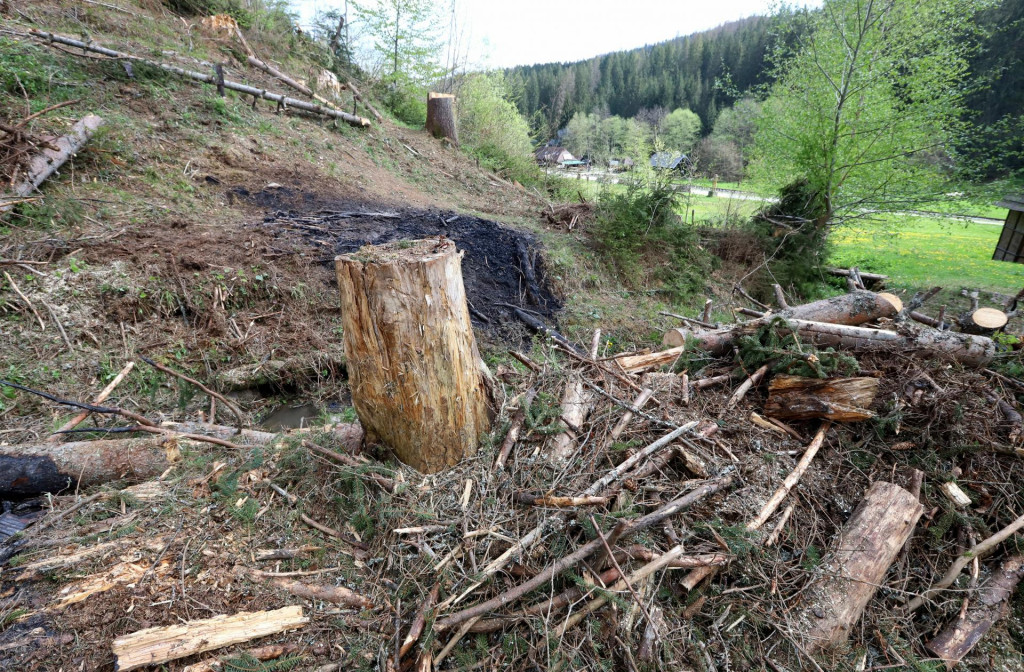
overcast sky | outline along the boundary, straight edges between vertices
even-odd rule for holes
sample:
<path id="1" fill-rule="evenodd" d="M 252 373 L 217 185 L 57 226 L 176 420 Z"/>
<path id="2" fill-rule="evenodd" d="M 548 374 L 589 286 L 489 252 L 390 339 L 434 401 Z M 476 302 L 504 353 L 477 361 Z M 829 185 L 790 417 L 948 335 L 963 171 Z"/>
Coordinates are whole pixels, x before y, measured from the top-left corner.
<path id="1" fill-rule="evenodd" d="M 726 22 L 753 15 L 771 13 L 775 0 L 457 0 L 458 12 L 461 18 L 471 67 L 505 67 L 523 64 L 581 60 L 600 54 L 652 44 L 714 27 Z M 345 0 L 290 0 L 292 6 L 300 15 L 300 23 L 308 25 L 316 10 L 342 9 Z M 792 4 L 800 6 L 819 6 L 822 0 L 798 0 Z M 438 7 L 449 7 L 447 0 L 439 0 Z"/>

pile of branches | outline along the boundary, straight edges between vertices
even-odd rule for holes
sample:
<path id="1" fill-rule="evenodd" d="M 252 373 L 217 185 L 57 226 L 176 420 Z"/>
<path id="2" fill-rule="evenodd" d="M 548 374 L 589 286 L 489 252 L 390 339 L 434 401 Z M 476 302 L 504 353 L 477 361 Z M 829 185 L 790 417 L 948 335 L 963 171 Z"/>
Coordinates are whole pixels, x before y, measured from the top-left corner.
<path id="1" fill-rule="evenodd" d="M 0 121 L 0 179 L 2 183 L 1 191 L 9 191 L 19 183 L 33 156 L 39 153 L 43 149 L 58 151 L 58 147 L 54 146 L 50 140 L 37 136 L 29 131 L 29 123 L 47 113 L 80 102 L 79 100 L 69 100 L 47 107 L 16 122 Z"/>
<path id="2" fill-rule="evenodd" d="M 555 205 L 550 204 L 548 209 L 542 210 L 542 214 L 548 222 L 554 226 L 563 227 L 570 232 L 578 226 L 584 225 L 592 220 L 594 216 L 594 205 L 582 198 L 580 202 Z"/>
<path id="3" fill-rule="evenodd" d="M 986 669 L 993 626 L 1015 632 L 1003 617 L 1021 574 L 1024 495 L 1015 485 L 1024 477 L 1016 378 L 959 363 L 956 350 L 922 356 L 902 340 L 882 349 L 857 350 L 858 341 L 815 342 L 796 321 L 861 314 L 855 329 L 895 331 L 896 307 L 872 293 L 857 292 L 821 307 L 809 303 L 728 327 L 691 329 L 683 345 L 652 352 L 609 354 L 599 331 L 585 348 L 541 324 L 545 342 L 495 371 L 504 392 L 497 430 L 481 451 L 448 471 L 426 477 L 360 445 L 357 424 L 276 438 L 223 429 L 235 447 L 169 481 L 182 517 L 141 524 L 165 535 L 129 534 L 114 542 L 144 558 L 124 582 L 110 577 L 118 559 L 88 554 L 89 575 L 61 588 L 61 596 L 79 595 L 101 576 L 109 580 L 91 602 L 131 598 L 148 622 L 173 624 L 188 669 L 215 669 L 198 643 L 239 624 L 199 618 L 171 594 L 186 593 L 222 615 L 238 609 L 279 625 L 276 653 L 324 665 L 372 664 L 384 669 L 602 669 L 609 664 L 622 669 L 861 669 L 960 661 L 980 641 L 967 662 Z M 111 647 L 124 670 L 140 640 L 170 634 L 106 622 L 88 637 L 96 647 Z M 323 627 L 314 631 L 283 610 L 298 603 Z M 125 585 L 150 569 L 142 602 Z M 77 607 L 60 602 L 65 622 L 82 623 Z M 44 572 L 31 555 L 15 570 Z M 211 427 L 176 427 L 177 432 L 211 433 Z M 213 503 L 227 510 L 210 517 Z M 145 513 L 161 508 L 147 499 Z"/>

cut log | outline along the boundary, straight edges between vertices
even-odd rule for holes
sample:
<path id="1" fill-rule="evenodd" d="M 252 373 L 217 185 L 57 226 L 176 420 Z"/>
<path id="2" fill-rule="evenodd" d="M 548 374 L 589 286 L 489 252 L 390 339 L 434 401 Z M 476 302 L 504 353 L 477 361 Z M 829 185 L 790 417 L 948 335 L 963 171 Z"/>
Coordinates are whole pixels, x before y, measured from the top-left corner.
<path id="1" fill-rule="evenodd" d="M 1018 555 L 1007 559 L 992 577 L 964 615 L 953 621 L 937 636 L 926 645 L 928 649 L 945 662 L 947 669 L 952 669 L 961 661 L 996 622 L 1007 615 L 1011 596 L 1024 575 L 1024 555 Z"/>
<path id="2" fill-rule="evenodd" d="M 972 501 L 968 495 L 953 481 L 947 481 L 938 486 L 940 490 L 948 500 L 956 506 L 960 508 L 966 507 L 970 505 Z"/>
<path id="3" fill-rule="evenodd" d="M 486 368 L 480 357 L 470 321 L 461 269 L 462 253 L 457 252 L 454 242 L 442 238 L 363 247 L 359 252 L 337 257 L 336 267 L 342 307 L 344 339 L 353 404 L 369 441 L 380 441 L 390 447 L 401 461 L 421 471 L 433 474 L 477 452 L 481 436 L 489 430 L 492 414 Z"/>
<path id="4" fill-rule="evenodd" d="M 426 130 L 437 138 L 445 138 L 451 141 L 457 147 L 458 141 L 455 110 L 455 96 L 451 94 L 428 92 Z"/>
<path id="5" fill-rule="evenodd" d="M 585 388 L 581 379 L 573 378 L 567 382 L 562 401 L 562 418 L 569 427 L 563 432 L 554 437 L 548 455 L 549 459 L 556 462 L 564 462 L 571 457 L 575 449 L 579 438 L 578 433 L 593 405 L 593 394 Z"/>
<path id="6" fill-rule="evenodd" d="M 863 280 L 882 285 L 889 279 L 889 276 L 881 274 L 871 273 L 857 270 L 857 275 Z M 840 277 L 850 277 L 852 273 L 852 269 L 831 268 L 828 272 L 832 275 Z"/>
<path id="7" fill-rule="evenodd" d="M 718 330 L 691 330 L 680 328 L 673 329 L 665 333 L 663 341 L 666 346 L 676 347 L 685 345 L 687 335 L 695 339 L 698 346 L 711 354 L 720 355 L 727 352 L 736 338 L 767 323 L 775 317 L 779 317 L 847 325 L 858 325 L 883 317 L 893 317 L 898 312 L 892 303 L 880 295 L 866 291 L 855 291 L 847 294 L 791 308 L 745 323 Z"/>
<path id="8" fill-rule="evenodd" d="M 964 333 L 990 336 L 1007 325 L 1008 319 L 1007 314 L 997 309 L 985 307 L 963 314 L 959 319 L 960 328 Z"/>
<path id="9" fill-rule="evenodd" d="M 122 672 L 150 665 L 155 665 L 219 648 L 302 627 L 310 621 L 303 615 L 301 606 L 291 606 L 271 611 L 241 612 L 231 616 L 224 615 L 174 625 L 144 629 L 115 639 L 112 646 L 117 672 Z"/>
<path id="10" fill-rule="evenodd" d="M 811 587 L 807 599 L 808 606 L 803 613 L 804 626 L 802 636 L 809 651 L 814 652 L 845 641 L 884 578 L 887 571 L 912 532 L 924 508 L 913 494 L 892 483 L 877 481 L 870 486 L 865 496 L 844 527 L 837 542 L 823 560 L 820 580 Z"/>
<path id="11" fill-rule="evenodd" d="M 652 368 L 657 368 L 675 362 L 685 351 L 685 346 L 680 346 L 657 352 L 645 354 L 618 357 L 613 361 L 627 373 L 633 373 Z"/>
<path id="12" fill-rule="evenodd" d="M 200 445 L 187 440 L 159 436 L 143 439 L 85 441 L 60 444 L 18 444 L 0 447 L 0 499 L 18 498 L 48 493 L 54 494 L 122 479 L 136 483 L 157 477 L 179 460 L 181 447 Z"/>
<path id="13" fill-rule="evenodd" d="M 897 312 L 902 311 L 904 307 L 902 300 L 894 294 L 887 292 L 880 292 L 879 296 L 884 298 L 891 303 L 896 307 Z"/>
<path id="14" fill-rule="evenodd" d="M 879 379 L 867 377 L 820 379 L 786 375 L 777 375 L 769 382 L 769 396 L 765 406 L 765 414 L 778 419 L 803 420 L 818 418 L 826 418 L 839 422 L 855 422 L 875 417 L 875 413 L 868 409 L 877 394 Z"/>
<path id="15" fill-rule="evenodd" d="M 27 197 L 47 179 L 78 152 L 104 122 L 99 116 L 89 114 L 76 123 L 69 134 L 56 139 L 50 142 L 56 149 L 44 148 L 35 156 L 31 158 L 23 178 L 11 187 L 15 197 Z M 14 203 L 0 204 L 0 215 L 14 207 Z"/>

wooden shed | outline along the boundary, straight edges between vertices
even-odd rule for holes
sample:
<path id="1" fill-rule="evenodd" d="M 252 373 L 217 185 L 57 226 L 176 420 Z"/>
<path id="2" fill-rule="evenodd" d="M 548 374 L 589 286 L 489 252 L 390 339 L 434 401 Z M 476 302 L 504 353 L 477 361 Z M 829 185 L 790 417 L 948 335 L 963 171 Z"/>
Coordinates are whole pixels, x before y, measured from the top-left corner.
<path id="1" fill-rule="evenodd" d="M 1015 196 L 1008 196 L 995 205 L 1002 207 L 1007 207 L 1009 211 L 992 260 L 1024 263 L 1024 194 Z"/>

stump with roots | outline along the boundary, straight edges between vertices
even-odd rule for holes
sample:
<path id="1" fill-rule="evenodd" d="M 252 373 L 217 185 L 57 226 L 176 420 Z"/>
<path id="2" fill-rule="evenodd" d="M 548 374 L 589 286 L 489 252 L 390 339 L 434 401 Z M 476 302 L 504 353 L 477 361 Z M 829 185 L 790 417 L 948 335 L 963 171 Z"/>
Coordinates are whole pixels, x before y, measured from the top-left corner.
<path id="1" fill-rule="evenodd" d="M 476 452 L 482 435 L 490 429 L 491 414 L 489 377 L 479 354 L 471 325 L 461 271 L 461 255 L 451 240 L 444 238 L 373 245 L 335 259 L 342 306 L 345 349 L 353 404 L 370 442 L 379 441 L 392 449 L 401 461 L 427 474 L 439 471 Z"/>

